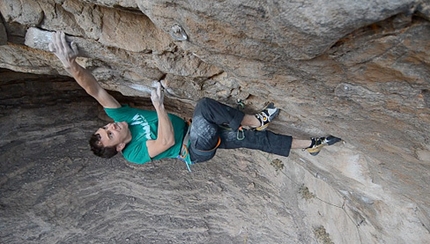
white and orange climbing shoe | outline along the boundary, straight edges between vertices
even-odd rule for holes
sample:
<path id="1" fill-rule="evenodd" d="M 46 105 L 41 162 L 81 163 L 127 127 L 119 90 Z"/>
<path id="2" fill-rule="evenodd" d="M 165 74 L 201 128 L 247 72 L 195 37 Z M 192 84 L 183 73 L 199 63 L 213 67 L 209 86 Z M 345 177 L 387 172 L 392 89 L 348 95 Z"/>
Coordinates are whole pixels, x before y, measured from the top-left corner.
<path id="1" fill-rule="evenodd" d="M 318 154 L 324 146 L 328 145 L 332 145 L 342 140 L 339 138 L 333 136 L 329 136 L 327 137 L 311 138 L 312 141 L 311 146 L 307 147 L 309 148 L 302 149 L 307 151 L 313 156 L 319 155 Z"/>
<path id="2" fill-rule="evenodd" d="M 261 124 L 260 126 L 255 128 L 258 131 L 262 131 L 266 129 L 271 121 L 279 114 L 280 110 L 274 106 L 274 103 L 270 103 L 259 113 L 255 114 L 255 117 L 259 120 Z"/>

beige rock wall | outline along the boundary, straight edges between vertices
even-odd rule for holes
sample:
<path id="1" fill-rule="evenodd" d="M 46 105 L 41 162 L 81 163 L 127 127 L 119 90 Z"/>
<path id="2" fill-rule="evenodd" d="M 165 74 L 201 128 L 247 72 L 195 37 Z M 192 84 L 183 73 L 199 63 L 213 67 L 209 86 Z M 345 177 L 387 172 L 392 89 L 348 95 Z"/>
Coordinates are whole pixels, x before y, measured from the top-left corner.
<path id="1" fill-rule="evenodd" d="M 343 138 L 346 143 L 326 150 L 317 157 L 312 157 L 303 152 L 294 152 L 289 159 L 281 159 L 289 166 L 280 170 L 296 180 L 297 185 L 304 184 L 310 192 L 309 200 L 297 198 L 291 205 L 292 222 L 281 221 L 289 229 L 299 217 L 301 225 L 312 229 L 322 225 L 335 243 L 424 243 L 430 239 L 430 176 L 430 125 L 430 6 L 428 1 L 395 0 L 369 1 L 294 2 L 286 1 L 175 1 L 31 0 L 4 0 L 0 4 L 3 22 L 0 26 L 0 67 L 20 72 L 61 76 L 67 75 L 54 55 L 48 52 L 47 44 L 53 31 L 63 30 L 78 44 L 83 56 L 79 62 L 92 71 L 103 86 L 128 96 L 147 97 L 153 80 L 164 79 L 170 105 L 179 114 L 189 116 L 191 107 L 200 97 L 207 96 L 232 104 L 239 98 L 244 99 L 250 112 L 262 107 L 265 101 L 274 101 L 282 110 L 278 120 L 271 125 L 273 130 L 301 137 L 332 134 Z M 231 232 L 232 225 L 218 226 L 218 232 L 232 236 L 241 231 Z M 240 178 L 232 181 L 222 178 L 218 181 L 224 184 L 239 184 Z M 277 243 L 262 233 L 260 243 Z M 288 178 L 283 178 L 277 186 L 290 188 Z M 270 179 L 271 166 L 266 164 L 264 176 Z M 237 164 L 241 152 L 236 152 L 231 164 Z M 289 199 L 280 191 L 278 201 Z M 317 232 L 308 231 L 307 234 L 316 240 Z M 235 212 L 226 204 L 226 215 Z M 220 156 L 212 161 L 230 160 Z M 230 172 L 219 168 L 219 174 Z M 258 214 L 254 214 L 256 219 L 265 219 Z M 255 201 L 263 200 L 255 195 Z M 166 207 L 167 213 L 173 209 Z M 265 211 L 275 211 L 269 207 Z"/>

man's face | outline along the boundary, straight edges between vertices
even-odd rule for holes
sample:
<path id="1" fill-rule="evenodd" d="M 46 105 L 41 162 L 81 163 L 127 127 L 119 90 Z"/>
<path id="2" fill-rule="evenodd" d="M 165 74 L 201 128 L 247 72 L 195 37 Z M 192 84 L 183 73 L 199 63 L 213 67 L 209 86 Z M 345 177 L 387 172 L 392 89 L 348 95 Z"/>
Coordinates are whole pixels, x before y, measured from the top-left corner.
<path id="1" fill-rule="evenodd" d="M 115 123 L 110 123 L 100 128 L 96 131 L 96 134 L 99 134 L 101 139 L 100 140 L 104 147 L 107 147 L 116 146 L 121 143 L 127 143 L 126 140 L 131 137 L 131 135 L 126 122 L 117 122 Z"/>

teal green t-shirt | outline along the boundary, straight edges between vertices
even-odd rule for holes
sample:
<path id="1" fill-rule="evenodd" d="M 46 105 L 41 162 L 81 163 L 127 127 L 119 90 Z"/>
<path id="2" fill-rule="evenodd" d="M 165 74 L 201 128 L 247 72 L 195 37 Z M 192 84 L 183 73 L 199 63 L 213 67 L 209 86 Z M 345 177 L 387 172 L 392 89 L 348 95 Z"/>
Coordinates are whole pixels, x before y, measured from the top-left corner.
<path id="1" fill-rule="evenodd" d="M 133 163 L 139 164 L 143 164 L 151 161 L 147 148 L 146 143 L 147 140 L 154 140 L 157 138 L 158 118 L 156 111 L 144 110 L 130 107 L 124 104 L 121 108 L 105 108 L 106 114 L 116 122 L 127 122 L 132 135 L 132 139 L 123 150 L 122 153 L 125 159 Z M 153 158 L 153 159 L 172 158 L 176 158 L 179 154 L 181 149 L 185 126 L 185 121 L 176 115 L 168 114 L 173 126 L 175 138 L 175 145 L 170 148 L 169 149 Z"/>

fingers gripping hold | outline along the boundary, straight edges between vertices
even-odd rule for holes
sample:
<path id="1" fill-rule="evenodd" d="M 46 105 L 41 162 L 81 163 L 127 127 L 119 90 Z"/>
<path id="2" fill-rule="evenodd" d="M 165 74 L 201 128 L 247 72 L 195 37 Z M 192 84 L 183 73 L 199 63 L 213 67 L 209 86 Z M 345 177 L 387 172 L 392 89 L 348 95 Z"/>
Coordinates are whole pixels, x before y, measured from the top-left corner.
<path id="1" fill-rule="evenodd" d="M 55 54 L 57 56 L 64 66 L 66 68 L 70 67 L 71 65 L 79 54 L 78 48 L 76 44 L 77 43 L 72 42 L 69 44 L 66 39 L 66 36 L 64 32 L 57 32 L 53 34 L 53 35 L 51 43 L 49 43 L 49 50 Z"/>
<path id="2" fill-rule="evenodd" d="M 74 41 L 73 40 L 70 45 L 72 50 L 75 55 L 76 53 L 76 57 L 79 53 L 77 44 Z"/>
<path id="3" fill-rule="evenodd" d="M 156 85 L 156 89 L 152 90 L 151 95 L 151 99 L 154 106 L 155 107 L 162 105 L 164 101 L 164 94 L 162 90 L 160 82 L 157 82 Z"/>
<path id="4" fill-rule="evenodd" d="M 55 32 L 52 36 L 52 39 L 48 46 L 50 51 L 56 53 L 58 48 L 57 47 L 57 33 L 59 32 Z"/>
<path id="5" fill-rule="evenodd" d="M 49 51 L 55 53 L 56 51 L 53 43 L 51 41 L 48 45 L 49 49 Z"/>
<path id="6" fill-rule="evenodd" d="M 61 50 L 66 50 L 67 52 L 69 48 L 70 48 L 66 40 L 66 38 L 65 33 L 61 31 L 60 34 L 59 39 L 58 37 L 57 41 Z"/>
<path id="7" fill-rule="evenodd" d="M 164 93 L 163 93 L 161 84 L 160 82 L 156 83 L 158 84 L 157 87 L 157 94 L 161 101 L 163 101 L 164 97 Z"/>

